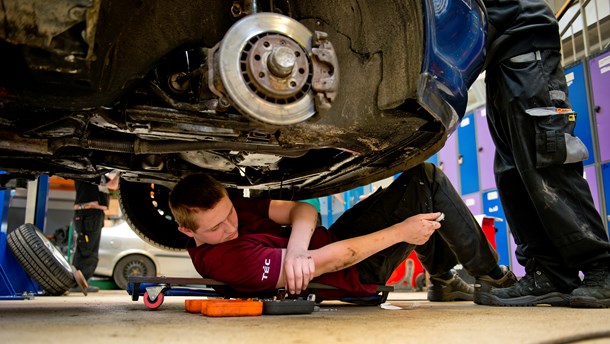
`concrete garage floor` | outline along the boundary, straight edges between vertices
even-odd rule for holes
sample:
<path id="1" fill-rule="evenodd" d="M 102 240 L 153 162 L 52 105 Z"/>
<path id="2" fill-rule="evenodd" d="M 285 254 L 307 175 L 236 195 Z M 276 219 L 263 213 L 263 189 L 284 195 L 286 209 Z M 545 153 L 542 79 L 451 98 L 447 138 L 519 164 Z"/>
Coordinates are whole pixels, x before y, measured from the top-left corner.
<path id="1" fill-rule="evenodd" d="M 37 297 L 33 300 L 0 301 L 0 342 L 5 343 L 254 343 L 505 343 L 610 343 L 610 309 L 578 309 L 545 307 L 523 308 L 504 308 L 480 306 L 467 302 L 432 303 L 425 301 L 425 293 L 392 293 L 389 298 L 391 306 L 401 307 L 397 310 L 348 305 L 343 303 L 321 303 L 321 311 L 306 315 L 212 318 L 184 312 L 184 300 L 188 297 L 167 297 L 159 310 L 147 310 L 141 299 L 135 303 L 125 291 L 102 291 L 85 296 L 79 293 L 58 297 Z M 606 332 L 606 337 L 592 341 L 570 341 L 569 338 Z"/>

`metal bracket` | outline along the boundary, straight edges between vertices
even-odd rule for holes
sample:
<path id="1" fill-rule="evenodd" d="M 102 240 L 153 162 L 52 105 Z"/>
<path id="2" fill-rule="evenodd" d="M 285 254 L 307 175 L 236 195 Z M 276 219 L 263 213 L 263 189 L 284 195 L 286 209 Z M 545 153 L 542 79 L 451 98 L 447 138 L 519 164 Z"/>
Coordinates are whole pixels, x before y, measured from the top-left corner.
<path id="1" fill-rule="evenodd" d="M 331 104 L 336 97 L 339 84 L 339 69 L 338 58 L 332 45 L 327 39 L 329 34 L 319 31 L 314 31 L 314 37 L 312 51 L 313 72 L 312 87 L 315 92 L 315 105 L 317 110 L 327 110 L 331 108 Z"/>
<path id="2" fill-rule="evenodd" d="M 148 295 L 148 298 L 153 302 L 157 299 L 159 295 L 165 291 L 168 287 L 169 286 L 163 285 L 158 285 L 160 286 L 149 287 L 145 288 Z"/>

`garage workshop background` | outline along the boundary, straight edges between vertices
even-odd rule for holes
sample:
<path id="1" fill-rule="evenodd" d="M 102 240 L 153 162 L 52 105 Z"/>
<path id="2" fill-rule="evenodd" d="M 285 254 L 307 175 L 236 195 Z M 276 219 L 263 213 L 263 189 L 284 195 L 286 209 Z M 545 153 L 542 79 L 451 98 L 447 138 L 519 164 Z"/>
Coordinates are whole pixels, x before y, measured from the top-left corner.
<path id="1" fill-rule="evenodd" d="M 586 1 L 584 17 L 579 6 L 571 7 L 563 16 L 560 22 L 564 68 L 572 105 L 577 114 L 576 134 L 586 145 L 590 153 L 589 159 L 584 162 L 585 170 L 584 177 L 590 185 L 596 207 L 603 218 L 607 230 L 610 222 L 610 4 L 607 0 Z M 448 139 L 443 149 L 427 160 L 442 168 L 461 195 L 473 214 L 497 218 L 495 240 L 501 263 L 510 266 L 517 275 L 524 275 L 523 269 L 513 257 L 514 243 L 504 220 L 504 213 L 496 189 L 493 172 L 493 159 L 495 151 L 486 120 L 484 75 L 471 87 L 467 112 L 458 128 Z M 57 229 L 69 227 L 73 214 L 74 187 L 72 182 L 53 177 L 49 180 L 50 188 L 45 228 L 44 233 L 52 236 Z M 390 184 L 391 180 L 384 180 L 339 194 L 318 199 L 323 224 L 328 226 L 346 210 L 379 187 Z M 12 194 L 8 217 L 8 228 L 15 228 L 22 224 L 25 214 L 27 190 L 18 189 Z M 115 197 L 107 214 L 108 225 L 121 217 Z M 564 0 L 547 0 L 557 14 Z"/>

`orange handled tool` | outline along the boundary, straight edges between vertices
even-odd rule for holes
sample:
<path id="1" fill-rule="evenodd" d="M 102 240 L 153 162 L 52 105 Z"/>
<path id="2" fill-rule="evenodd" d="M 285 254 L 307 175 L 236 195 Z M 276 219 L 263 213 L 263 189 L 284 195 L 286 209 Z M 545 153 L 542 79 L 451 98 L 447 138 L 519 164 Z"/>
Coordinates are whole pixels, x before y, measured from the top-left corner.
<path id="1" fill-rule="evenodd" d="M 256 316 L 262 314 L 263 304 L 261 301 L 247 300 L 238 300 L 221 299 L 217 300 L 185 300 L 185 308 L 188 313 L 200 313 L 203 315 L 214 317 L 237 316 Z"/>

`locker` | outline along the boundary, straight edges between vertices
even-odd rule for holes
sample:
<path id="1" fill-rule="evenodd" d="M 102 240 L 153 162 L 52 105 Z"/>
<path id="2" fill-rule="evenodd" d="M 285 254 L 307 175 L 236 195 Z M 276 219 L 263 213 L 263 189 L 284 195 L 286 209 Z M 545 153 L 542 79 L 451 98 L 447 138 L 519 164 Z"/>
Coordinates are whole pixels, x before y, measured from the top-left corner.
<path id="1" fill-rule="evenodd" d="M 595 116 L 597 125 L 597 132 L 600 134 L 598 138 L 598 146 L 600 154 L 601 162 L 610 161 L 610 135 L 606 134 L 610 132 L 610 51 L 590 60 L 590 66 L 591 86 L 593 98 Z"/>
<path id="2" fill-rule="evenodd" d="M 322 219 L 322 225 L 327 228 L 332 224 L 332 209 L 329 209 L 330 200 L 330 196 L 325 196 L 327 197 L 321 197 L 319 198 L 320 202 L 320 212 Z"/>
<path id="3" fill-rule="evenodd" d="M 475 117 L 473 112 L 463 117 L 457 130 L 458 134 L 458 146 L 459 156 L 458 158 L 460 182 L 460 191 L 462 195 L 479 192 L 479 180 L 477 148 L 476 142 Z"/>
<path id="4" fill-rule="evenodd" d="M 597 175 L 594 165 L 584 167 L 584 177 L 589 185 L 594 203 L 597 210 L 600 214 L 602 213 L 600 207 L 599 194 L 598 190 Z"/>
<path id="5" fill-rule="evenodd" d="M 515 243 L 512 235 L 509 235 L 509 244 L 511 256 L 511 260 L 510 258 L 511 263 L 510 267 L 513 272 L 517 277 L 521 277 L 525 276 L 525 267 L 520 264 L 517 260 L 515 254 L 516 245 Z"/>
<path id="6" fill-rule="evenodd" d="M 511 256 L 509 246 L 509 234 L 504 213 L 497 190 L 493 190 L 489 191 L 483 192 L 483 211 L 485 215 L 501 219 L 501 221 L 496 221 L 495 224 L 497 230 L 496 235 L 496 239 L 497 251 L 499 255 L 499 263 L 503 265 L 510 266 L 512 270 Z"/>
<path id="7" fill-rule="evenodd" d="M 439 165 L 439 153 L 435 154 L 425 161 L 433 164 L 437 166 Z"/>
<path id="8" fill-rule="evenodd" d="M 473 193 L 475 194 L 471 194 L 462 196 L 462 198 L 464 202 L 472 214 L 476 215 L 483 214 L 480 193 Z"/>
<path id="9" fill-rule="evenodd" d="M 478 150 L 478 155 L 481 190 L 487 190 L 496 188 L 494 172 L 494 165 L 495 147 L 490 133 L 486 115 L 486 108 L 482 108 L 476 111 L 475 110 L 477 140 Z"/>
<path id="10" fill-rule="evenodd" d="M 585 166 L 595 162 L 595 158 L 592 134 L 591 133 L 591 126 L 590 111 L 588 103 L 585 74 L 584 68 L 583 64 L 580 63 L 565 70 L 569 99 L 573 109 L 577 114 L 577 119 L 576 123 L 575 134 L 586 146 L 589 151 L 589 158 L 583 162 Z"/>
<path id="11" fill-rule="evenodd" d="M 342 215 L 345 210 L 346 210 L 344 201 L 346 193 L 340 193 L 328 196 L 320 198 L 320 203 L 322 219 L 322 224 L 327 228 L 331 226 L 338 217 Z"/>
<path id="12" fill-rule="evenodd" d="M 601 212 L 602 216 L 605 220 L 607 224 L 607 231 L 610 227 L 610 163 L 602 165 L 602 176 L 604 188 L 604 195 L 606 207 L 605 212 Z"/>
<path id="13" fill-rule="evenodd" d="M 445 174 L 451 182 L 454 187 L 459 190 L 458 170 L 457 149 L 457 140 L 455 132 L 450 136 L 449 136 L 444 147 L 439 151 L 438 156 L 438 166 Z"/>

